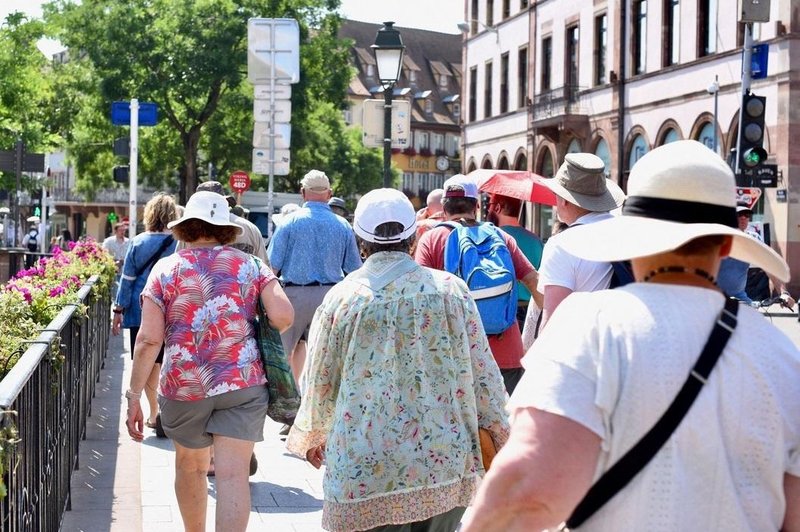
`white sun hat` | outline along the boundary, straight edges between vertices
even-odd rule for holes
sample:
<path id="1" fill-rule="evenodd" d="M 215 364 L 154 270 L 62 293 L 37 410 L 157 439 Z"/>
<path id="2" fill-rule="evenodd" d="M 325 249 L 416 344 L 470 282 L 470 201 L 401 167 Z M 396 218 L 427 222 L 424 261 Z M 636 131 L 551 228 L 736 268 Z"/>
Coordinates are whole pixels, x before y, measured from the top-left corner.
<path id="1" fill-rule="evenodd" d="M 380 244 L 388 244 L 400 242 L 415 234 L 416 228 L 416 214 L 413 206 L 407 197 L 400 190 L 385 188 L 370 191 L 359 200 L 354 213 L 353 228 L 357 236 L 367 241 Z M 404 228 L 399 234 L 388 237 L 380 237 L 375 234 L 377 227 L 387 222 L 397 222 Z"/>
<path id="2" fill-rule="evenodd" d="M 230 220 L 230 212 L 227 200 L 224 196 L 210 191 L 198 191 L 193 194 L 187 202 L 182 217 L 167 224 L 170 229 L 181 223 L 191 219 L 196 219 L 201 220 L 215 226 L 223 226 L 238 228 L 238 234 L 242 234 L 243 228 Z"/>
<path id="3" fill-rule="evenodd" d="M 737 228 L 735 181 L 732 171 L 718 155 L 697 141 L 685 140 L 670 143 L 650 151 L 638 161 L 631 171 L 628 183 L 628 194 L 619 216 L 591 224 L 574 227 L 559 236 L 559 240 L 566 251 L 586 260 L 606 262 L 636 258 L 671 251 L 698 237 L 713 235 L 729 235 L 734 238 L 730 256 L 765 270 L 785 283 L 790 279 L 789 267 L 782 257 L 757 239 Z"/>

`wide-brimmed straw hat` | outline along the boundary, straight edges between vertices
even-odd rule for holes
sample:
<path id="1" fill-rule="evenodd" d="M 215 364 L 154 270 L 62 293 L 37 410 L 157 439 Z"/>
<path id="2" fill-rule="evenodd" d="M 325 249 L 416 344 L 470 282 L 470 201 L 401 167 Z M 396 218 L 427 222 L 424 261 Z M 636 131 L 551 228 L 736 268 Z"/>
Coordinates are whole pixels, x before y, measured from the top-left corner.
<path id="1" fill-rule="evenodd" d="M 191 219 L 196 219 L 201 220 L 215 226 L 225 226 L 237 228 L 239 235 L 243 231 L 242 227 L 235 223 L 230 221 L 230 212 L 227 200 L 222 195 L 208 191 L 200 191 L 194 193 L 189 199 L 186 204 L 183 215 L 179 219 L 172 221 L 167 224 L 167 228 L 172 228 L 181 223 Z"/>
<path id="2" fill-rule="evenodd" d="M 605 164 L 598 156 L 588 153 L 571 153 L 566 155 L 564 161 L 553 178 L 542 180 L 542 183 L 560 197 L 589 211 L 598 212 L 610 211 L 620 206 L 626 196 L 618 185 L 605 177 Z"/>
<path id="3" fill-rule="evenodd" d="M 713 235 L 729 235 L 734 238 L 730 256 L 765 270 L 784 282 L 790 278 L 788 265 L 776 252 L 737 227 L 735 181 L 732 171 L 718 155 L 697 141 L 687 140 L 673 142 L 650 151 L 636 163 L 631 172 L 628 183 L 628 196 L 619 215 L 607 220 L 575 227 L 557 236 L 564 249 L 578 257 L 593 261 L 606 262 L 631 259 L 671 251 L 698 237 Z"/>

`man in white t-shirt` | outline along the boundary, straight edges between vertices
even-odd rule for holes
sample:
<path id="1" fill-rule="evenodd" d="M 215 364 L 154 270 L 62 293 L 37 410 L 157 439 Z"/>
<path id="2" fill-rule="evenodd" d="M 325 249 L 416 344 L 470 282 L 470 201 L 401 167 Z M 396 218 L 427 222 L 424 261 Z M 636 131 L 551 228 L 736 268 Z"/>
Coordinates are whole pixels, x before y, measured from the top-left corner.
<path id="1" fill-rule="evenodd" d="M 594 223 L 611 217 L 608 212 L 620 206 L 625 196 L 621 189 L 612 181 L 605 177 L 605 165 L 598 156 L 587 153 L 568 153 L 555 177 L 543 183 L 555 193 L 557 199 L 556 212 L 558 219 L 571 227 Z M 609 288 L 613 270 L 608 263 L 587 261 L 565 251 L 560 244 L 559 235 L 555 235 L 547 243 L 544 249 L 539 274 L 539 290 L 544 297 L 540 330 L 542 330 L 560 303 L 573 292 L 587 292 Z"/>
<path id="2" fill-rule="evenodd" d="M 122 265 L 128 248 L 129 240 L 125 235 L 127 227 L 125 223 L 116 223 L 114 226 L 114 234 L 108 237 L 103 242 L 101 246 L 113 255 L 118 272 L 121 271 Z"/>
<path id="3" fill-rule="evenodd" d="M 564 232 L 562 244 L 566 250 L 590 261 L 631 260 L 636 281 L 614 290 L 575 294 L 564 301 L 523 361 L 526 372 L 509 402 L 512 424 L 510 440 L 497 455 L 478 492 L 464 531 L 542 530 L 564 523 L 582 531 L 631 530 L 665 531 L 690 530 L 800 530 L 800 352 L 787 337 L 753 309 L 743 305 L 721 312 L 727 301 L 714 282 L 721 258 L 729 255 L 762 268 L 786 282 L 790 269 L 776 252 L 737 229 L 734 180 L 731 170 L 718 155 L 696 141 L 677 141 L 652 150 L 631 171 L 626 202 L 620 216 Z M 581 524 L 570 518 L 591 486 L 626 454 L 661 418 L 685 384 L 700 390 L 687 412 L 643 468 L 619 489 L 604 490 L 611 498 Z M 730 334 L 717 361 L 707 371 L 694 367 L 712 331 L 720 321 Z"/>

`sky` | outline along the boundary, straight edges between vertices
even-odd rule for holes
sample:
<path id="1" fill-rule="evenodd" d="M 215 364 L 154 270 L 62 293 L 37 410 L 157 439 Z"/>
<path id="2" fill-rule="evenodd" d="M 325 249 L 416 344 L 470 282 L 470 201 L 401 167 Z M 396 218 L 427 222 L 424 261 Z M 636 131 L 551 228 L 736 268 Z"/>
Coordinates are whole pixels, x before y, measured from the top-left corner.
<path id="1" fill-rule="evenodd" d="M 424 29 L 454 34 L 459 33 L 456 24 L 464 20 L 464 0 L 342 0 L 340 10 L 345 18 L 366 22 L 381 23 L 385 21 L 394 21 L 397 26 Z M 22 11 L 34 17 L 41 17 L 41 2 L 34 0 L 0 0 L 0 22 L 12 11 Z M 38 46 L 47 53 L 53 53 L 59 50 L 58 44 L 44 41 Z"/>

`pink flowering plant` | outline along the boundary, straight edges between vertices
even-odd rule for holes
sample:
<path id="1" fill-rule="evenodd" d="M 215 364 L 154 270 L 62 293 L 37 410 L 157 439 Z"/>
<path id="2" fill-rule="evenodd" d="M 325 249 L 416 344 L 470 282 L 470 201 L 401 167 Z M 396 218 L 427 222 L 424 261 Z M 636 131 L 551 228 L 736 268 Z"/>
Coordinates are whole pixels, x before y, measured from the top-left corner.
<path id="1" fill-rule="evenodd" d="M 32 268 L 21 271 L 0 290 L 0 338 L 5 339 L 0 345 L 0 379 L 7 373 L 25 349 L 28 341 L 35 339 L 43 328 L 54 319 L 66 304 L 79 304 L 77 293 L 81 286 L 94 274 L 100 278 L 93 288 L 96 297 L 107 297 L 115 275 L 114 258 L 93 239 L 87 238 L 70 244 L 70 251 L 61 251 L 57 247 L 53 256 L 40 259 Z"/>

